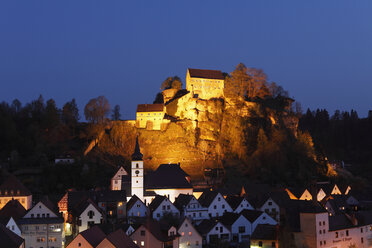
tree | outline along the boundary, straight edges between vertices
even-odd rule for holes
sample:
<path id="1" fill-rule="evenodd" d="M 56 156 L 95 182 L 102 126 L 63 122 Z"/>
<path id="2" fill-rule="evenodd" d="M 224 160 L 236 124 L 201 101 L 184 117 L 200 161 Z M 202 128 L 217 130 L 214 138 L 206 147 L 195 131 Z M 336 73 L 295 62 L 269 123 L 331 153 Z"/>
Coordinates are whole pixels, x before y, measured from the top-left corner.
<path id="1" fill-rule="evenodd" d="M 75 125 L 78 121 L 80 119 L 79 114 L 79 112 L 75 99 L 70 100 L 72 101 L 66 103 L 63 107 L 62 112 L 62 119 L 65 124 L 70 125 Z"/>
<path id="2" fill-rule="evenodd" d="M 231 74 L 231 78 L 227 78 L 226 83 L 227 88 L 225 91 L 228 95 L 239 96 L 245 98 L 246 97 L 250 99 L 257 97 L 263 98 L 268 95 L 272 95 L 269 87 L 267 84 L 267 77 L 265 73 L 264 73 L 262 69 L 251 68 L 247 68 L 243 63 L 239 63 Z"/>
<path id="3" fill-rule="evenodd" d="M 120 112 L 120 107 L 119 105 L 115 105 L 115 106 L 112 112 L 113 112 L 112 115 L 112 120 L 119 120 L 121 115 Z"/>
<path id="4" fill-rule="evenodd" d="M 168 89 L 178 89 L 178 90 L 182 89 L 183 84 L 182 83 L 181 79 L 177 76 L 173 76 L 175 77 L 169 77 L 164 80 L 161 86 L 161 90 Z"/>
<path id="5" fill-rule="evenodd" d="M 54 100 L 53 99 L 49 99 L 47 102 L 45 110 L 45 120 L 44 118 L 45 127 L 50 128 L 52 128 L 56 126 L 60 123 L 60 111 L 56 106 L 56 104 Z"/>
<path id="6" fill-rule="evenodd" d="M 19 113 L 19 110 L 20 112 L 22 105 L 21 103 L 18 99 L 14 99 L 12 103 L 11 107 L 14 112 L 15 113 Z"/>
<path id="7" fill-rule="evenodd" d="M 87 120 L 93 123 L 100 124 L 104 123 L 110 111 L 110 106 L 108 100 L 103 96 L 99 96 L 99 97 L 91 99 L 86 105 L 84 109 L 84 113 L 86 120 Z"/>

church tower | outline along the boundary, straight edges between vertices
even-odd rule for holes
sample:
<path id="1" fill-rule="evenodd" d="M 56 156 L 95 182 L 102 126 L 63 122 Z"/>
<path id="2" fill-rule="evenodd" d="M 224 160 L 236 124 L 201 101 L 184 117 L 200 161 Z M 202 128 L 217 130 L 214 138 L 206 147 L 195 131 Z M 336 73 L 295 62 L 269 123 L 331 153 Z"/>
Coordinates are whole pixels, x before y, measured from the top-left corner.
<path id="1" fill-rule="evenodd" d="M 133 154 L 132 153 L 131 172 L 131 196 L 135 195 L 144 202 L 144 177 L 143 156 L 140 151 L 138 139 L 137 135 L 135 150 Z"/>

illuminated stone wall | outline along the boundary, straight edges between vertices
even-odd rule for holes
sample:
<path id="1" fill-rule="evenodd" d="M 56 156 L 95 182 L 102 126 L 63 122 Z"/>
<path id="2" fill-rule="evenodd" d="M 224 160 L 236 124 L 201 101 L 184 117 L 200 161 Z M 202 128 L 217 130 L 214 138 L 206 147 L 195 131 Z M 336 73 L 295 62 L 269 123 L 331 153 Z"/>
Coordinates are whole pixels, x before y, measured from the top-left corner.
<path id="1" fill-rule="evenodd" d="M 194 77 L 190 77 L 189 71 L 187 71 L 186 82 L 186 89 L 194 94 L 197 94 L 199 98 L 203 99 L 220 98 L 224 96 L 224 80 L 212 79 L 198 78 Z"/>

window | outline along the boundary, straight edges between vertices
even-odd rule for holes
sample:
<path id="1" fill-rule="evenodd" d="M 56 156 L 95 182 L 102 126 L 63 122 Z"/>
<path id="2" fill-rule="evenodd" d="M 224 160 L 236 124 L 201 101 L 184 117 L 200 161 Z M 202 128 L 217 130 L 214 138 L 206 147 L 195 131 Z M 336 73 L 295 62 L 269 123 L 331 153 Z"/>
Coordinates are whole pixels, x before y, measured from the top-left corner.
<path id="1" fill-rule="evenodd" d="M 90 220 L 91 219 L 92 219 L 95 214 L 94 213 L 91 209 L 90 212 L 89 210 L 87 214 Z"/>
<path id="2" fill-rule="evenodd" d="M 270 202 L 269 200 L 268 205 L 271 206 L 272 204 L 271 200 Z"/>
<path id="3" fill-rule="evenodd" d="M 160 214 L 158 212 L 156 216 L 159 217 L 160 217 Z"/>
<path id="4" fill-rule="evenodd" d="M 363 228 L 359 229 L 361 230 L 361 233 L 363 233 Z"/>
<path id="5" fill-rule="evenodd" d="M 81 247 L 81 243 L 78 243 L 78 247 Z"/>
<path id="6" fill-rule="evenodd" d="M 184 232 L 182 232 L 181 235 L 184 236 Z"/>
<path id="7" fill-rule="evenodd" d="M 199 242 L 197 240 L 195 244 L 196 244 L 197 247 L 199 244 Z"/>
<path id="8" fill-rule="evenodd" d="M 47 212 L 46 217 L 49 218 L 50 216 L 49 212 L 48 214 Z"/>
<path id="9" fill-rule="evenodd" d="M 162 210 L 165 210 L 166 208 L 166 206 L 164 204 L 162 207 Z"/>
<path id="10" fill-rule="evenodd" d="M 145 245 L 144 241 L 141 241 L 141 246 L 144 246 Z"/>
<path id="11" fill-rule="evenodd" d="M 323 229 L 323 234 L 325 234 L 325 229 Z"/>
<path id="12" fill-rule="evenodd" d="M 222 209 L 226 208 L 225 207 L 224 203 L 222 206 Z"/>
<path id="13" fill-rule="evenodd" d="M 218 231 L 218 227 L 215 227 L 215 230 Z"/>
<path id="14" fill-rule="evenodd" d="M 319 222 L 319 226 L 321 226 L 321 222 Z"/>
<path id="15" fill-rule="evenodd" d="M 139 168 L 139 164 L 137 162 L 136 167 L 137 168 Z"/>
<path id="16" fill-rule="evenodd" d="M 361 243 L 364 243 L 364 240 L 362 236 L 361 241 Z"/>
<path id="17" fill-rule="evenodd" d="M 321 242 L 320 240 L 320 246 L 324 245 L 323 244 L 322 240 Z"/>
<path id="18" fill-rule="evenodd" d="M 34 214 L 31 214 L 31 218 L 34 218 Z"/>
<path id="19" fill-rule="evenodd" d="M 140 234 L 141 236 L 145 236 L 146 232 L 145 230 L 141 230 Z"/>
<path id="20" fill-rule="evenodd" d="M 216 209 L 217 208 L 215 204 L 213 208 Z"/>
<path id="21" fill-rule="evenodd" d="M 238 227 L 239 233 L 245 233 L 245 226 L 240 226 Z"/>
<path id="22" fill-rule="evenodd" d="M 192 234 L 192 232 L 189 232 L 189 236 L 193 235 Z"/>
<path id="23" fill-rule="evenodd" d="M 346 236 L 349 236 L 349 232 L 350 231 L 346 230 Z"/>
<path id="24" fill-rule="evenodd" d="M 221 199 L 222 198 L 218 197 L 218 201 L 221 201 Z"/>
<path id="25" fill-rule="evenodd" d="M 167 208 L 167 210 L 170 210 L 170 205 L 168 205 Z"/>
<path id="26" fill-rule="evenodd" d="M 221 225 L 220 229 L 220 233 L 224 232 L 223 231 L 223 227 Z"/>
<path id="27" fill-rule="evenodd" d="M 319 230 L 319 234 L 323 233 L 322 232 L 322 230 Z"/>
<path id="28" fill-rule="evenodd" d="M 262 247 L 263 245 L 262 241 L 259 241 L 259 247 Z"/>
<path id="29" fill-rule="evenodd" d="M 338 238 L 339 234 L 338 236 L 338 232 L 335 232 L 335 238 Z"/>
<path id="30" fill-rule="evenodd" d="M 325 225 L 325 221 L 323 221 L 323 225 Z"/>
<path id="31" fill-rule="evenodd" d="M 37 218 L 40 218 L 40 214 L 37 214 Z"/>

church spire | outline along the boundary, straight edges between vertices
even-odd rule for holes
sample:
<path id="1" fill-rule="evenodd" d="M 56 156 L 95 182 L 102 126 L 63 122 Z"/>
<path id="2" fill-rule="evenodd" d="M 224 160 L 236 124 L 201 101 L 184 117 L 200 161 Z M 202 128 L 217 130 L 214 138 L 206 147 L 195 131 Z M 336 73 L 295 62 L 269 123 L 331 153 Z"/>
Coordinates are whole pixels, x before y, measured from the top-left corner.
<path id="1" fill-rule="evenodd" d="M 142 161 L 143 155 L 140 151 L 139 143 L 138 141 L 138 137 L 137 135 L 136 141 L 135 150 L 133 154 L 132 155 L 132 161 Z"/>

